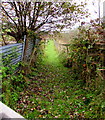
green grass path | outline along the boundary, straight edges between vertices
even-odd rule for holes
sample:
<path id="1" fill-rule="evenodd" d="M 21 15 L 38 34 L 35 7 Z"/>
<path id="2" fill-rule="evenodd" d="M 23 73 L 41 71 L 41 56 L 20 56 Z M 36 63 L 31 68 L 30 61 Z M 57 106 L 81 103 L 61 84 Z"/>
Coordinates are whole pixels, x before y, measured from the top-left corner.
<path id="1" fill-rule="evenodd" d="M 54 42 L 53 40 L 50 40 L 45 48 L 44 53 L 45 51 L 45 58 L 43 58 L 45 62 L 45 65 L 47 63 L 48 64 L 58 66 L 62 66 L 62 65 L 58 56 L 58 52 L 55 47 Z"/>
<path id="2" fill-rule="evenodd" d="M 50 41 L 46 47 L 45 50 L 45 54 L 43 58 L 43 60 L 44 64 L 41 64 L 37 67 L 39 68 L 33 68 L 33 72 L 31 74 L 27 75 L 27 77 L 29 80 L 30 81 L 27 89 L 21 93 L 21 99 L 18 101 L 16 110 L 26 118 L 30 120 L 32 119 L 39 118 L 76 118 L 79 116 L 82 118 L 84 115 L 84 111 L 88 110 L 86 102 L 85 104 L 83 99 L 85 96 L 85 91 L 81 89 L 80 88 L 80 81 L 75 81 L 71 79 L 69 72 L 69 70 L 62 65 L 60 61 L 61 61 L 59 57 L 58 59 L 58 54 L 54 46 L 54 42 L 52 41 Z"/>

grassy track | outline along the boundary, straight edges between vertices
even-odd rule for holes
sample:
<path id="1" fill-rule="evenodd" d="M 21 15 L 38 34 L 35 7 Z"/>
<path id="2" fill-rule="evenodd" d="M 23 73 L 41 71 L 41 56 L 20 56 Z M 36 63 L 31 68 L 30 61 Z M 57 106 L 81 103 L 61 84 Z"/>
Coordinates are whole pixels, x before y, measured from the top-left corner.
<path id="1" fill-rule="evenodd" d="M 58 56 L 58 53 L 54 45 L 54 41 L 50 40 L 48 43 L 48 44 L 45 49 L 44 51 L 45 53 L 45 58 L 42 59 L 46 62 L 44 63 L 47 64 L 58 66 L 62 66 L 62 65 Z"/>
<path id="2" fill-rule="evenodd" d="M 80 80 L 75 80 L 71 78 L 68 68 L 66 68 L 62 65 L 60 61 L 62 61 L 58 57 L 57 51 L 55 50 L 54 43 L 53 41 L 50 41 L 46 47 L 44 53 L 45 51 L 45 54 L 43 58 L 43 64 L 41 64 L 37 67 L 39 68 L 33 68 L 33 72 L 31 74 L 27 75 L 27 79 L 30 81 L 27 89 L 21 93 L 21 97 L 16 106 L 16 110 L 26 118 L 30 120 L 32 119 L 39 118 L 86 118 L 93 118 L 97 117 L 97 113 L 96 112 L 91 110 L 93 108 L 88 108 L 89 103 L 91 102 L 95 95 L 82 89 Z"/>

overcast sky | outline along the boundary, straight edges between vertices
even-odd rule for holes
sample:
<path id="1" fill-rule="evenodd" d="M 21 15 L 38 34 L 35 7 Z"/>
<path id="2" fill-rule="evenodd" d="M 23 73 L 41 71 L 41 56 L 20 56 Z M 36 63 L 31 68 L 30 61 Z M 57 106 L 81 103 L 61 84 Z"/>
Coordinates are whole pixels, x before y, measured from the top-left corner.
<path id="1" fill-rule="evenodd" d="M 99 0 L 78 0 L 80 1 L 74 0 L 78 3 L 87 1 L 85 2 L 87 2 L 87 7 L 84 9 L 88 9 L 88 12 L 91 14 L 90 17 L 87 18 L 80 21 L 83 21 L 88 22 L 92 19 L 100 18 L 99 17 Z M 103 3 L 105 0 L 100 0 L 100 11 L 101 19 L 103 16 Z M 77 23 L 73 28 L 74 28 L 78 27 L 81 23 Z M 105 9 L 105 8 L 104 7 L 104 9 Z"/>
<path id="2" fill-rule="evenodd" d="M 99 11 L 98 13 L 99 9 L 99 5 L 97 4 L 99 4 L 99 0 L 87 0 L 88 2 L 87 8 L 89 8 L 89 12 L 91 12 L 91 18 L 95 19 L 93 18 L 98 17 L 99 17 L 98 14 L 99 16 Z M 102 18 L 103 16 L 103 3 L 105 0 L 100 0 L 100 12 Z M 97 12 L 97 14 L 94 13 Z"/>

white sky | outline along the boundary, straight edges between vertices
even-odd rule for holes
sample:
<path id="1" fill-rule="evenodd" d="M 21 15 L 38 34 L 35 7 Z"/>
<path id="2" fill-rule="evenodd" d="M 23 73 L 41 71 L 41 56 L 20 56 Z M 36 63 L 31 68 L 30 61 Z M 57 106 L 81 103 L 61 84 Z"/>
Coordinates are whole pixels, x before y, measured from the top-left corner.
<path id="1" fill-rule="evenodd" d="M 88 6 L 86 7 L 90 10 L 88 11 L 91 12 L 91 18 L 94 19 L 96 17 L 100 17 L 98 16 L 99 14 L 98 10 L 99 12 L 99 5 L 98 7 L 99 0 L 87 0 L 88 2 Z M 103 16 L 103 3 L 105 0 L 100 0 L 100 12 L 102 18 Z M 94 5 L 92 5 L 93 2 Z M 97 14 L 94 13 L 97 12 Z"/>
<path id="2" fill-rule="evenodd" d="M 88 12 L 91 13 L 90 17 L 89 17 L 86 19 L 80 20 L 83 21 L 88 22 L 92 19 L 100 18 L 99 17 L 99 0 L 78 0 L 80 1 L 74 0 L 78 3 L 87 1 L 85 2 L 87 2 L 87 7 L 84 9 L 88 9 Z M 105 0 L 100 0 L 100 13 L 101 19 L 103 16 L 103 3 Z M 73 28 L 75 28 L 81 24 L 80 22 L 76 24 Z M 105 8 L 104 7 L 104 9 L 105 9 Z"/>
<path id="3" fill-rule="evenodd" d="M 98 13 L 96 14 L 95 15 L 95 11 L 98 12 L 99 8 L 98 10 L 99 6 L 98 5 L 99 1 L 100 1 L 100 5 L 101 17 L 103 16 L 103 3 L 105 0 L 74 0 L 76 3 L 86 2 L 87 4 L 87 9 L 89 9 L 89 11 L 91 14 L 91 18 L 95 19 L 93 18 L 97 17 Z M 93 4 L 94 4 L 94 5 L 93 6 Z"/>

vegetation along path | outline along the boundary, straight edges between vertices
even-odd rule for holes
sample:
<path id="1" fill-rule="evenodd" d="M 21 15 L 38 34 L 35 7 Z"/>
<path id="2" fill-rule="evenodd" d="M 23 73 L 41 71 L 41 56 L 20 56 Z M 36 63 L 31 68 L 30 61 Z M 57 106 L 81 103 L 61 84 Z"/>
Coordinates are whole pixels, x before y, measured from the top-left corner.
<path id="1" fill-rule="evenodd" d="M 69 70 L 68 68 L 64 67 L 62 63 L 61 64 L 61 60 L 58 56 L 58 54 L 55 47 L 54 48 L 54 43 L 53 41 L 49 41 L 44 51 L 43 59 L 40 62 L 40 63 L 37 68 L 32 68 L 32 73 L 28 74 L 27 77 L 27 78 L 29 82 L 28 88 L 25 91 L 21 92 L 21 97 L 16 106 L 16 110 L 26 118 L 28 119 L 41 118 L 79 118 L 90 117 L 95 116 L 95 112 L 91 113 L 91 108 L 92 107 L 88 108 L 88 105 L 94 96 L 92 93 L 88 93 L 88 95 L 86 90 L 81 89 L 81 85 L 79 80 L 73 80 L 70 75 Z"/>

